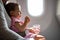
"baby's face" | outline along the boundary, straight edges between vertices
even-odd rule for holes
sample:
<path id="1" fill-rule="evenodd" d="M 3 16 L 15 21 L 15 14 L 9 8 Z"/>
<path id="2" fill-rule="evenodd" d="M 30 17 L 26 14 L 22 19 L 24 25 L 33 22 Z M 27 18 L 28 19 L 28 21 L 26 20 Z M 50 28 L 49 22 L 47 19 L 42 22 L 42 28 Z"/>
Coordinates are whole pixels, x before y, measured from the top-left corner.
<path id="1" fill-rule="evenodd" d="M 20 18 L 21 16 L 21 10 L 20 12 L 19 7 L 15 7 L 15 9 L 16 10 L 12 11 L 12 15 L 15 17 L 16 17 Z"/>

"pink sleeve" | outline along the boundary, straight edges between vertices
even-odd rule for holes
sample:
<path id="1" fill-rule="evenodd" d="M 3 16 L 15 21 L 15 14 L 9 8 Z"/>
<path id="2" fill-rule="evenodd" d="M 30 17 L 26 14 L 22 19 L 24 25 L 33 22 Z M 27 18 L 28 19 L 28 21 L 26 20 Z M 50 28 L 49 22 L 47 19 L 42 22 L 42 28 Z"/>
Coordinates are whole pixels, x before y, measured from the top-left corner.
<path id="1" fill-rule="evenodd" d="M 25 23 L 21 20 L 13 17 L 11 17 L 11 21 L 12 19 L 11 24 L 12 25 L 16 24 L 14 23 L 17 22 L 21 24 Z"/>
<path id="2" fill-rule="evenodd" d="M 19 23 L 21 26 L 24 22 L 19 19 L 16 19 L 15 17 L 14 21 Z"/>

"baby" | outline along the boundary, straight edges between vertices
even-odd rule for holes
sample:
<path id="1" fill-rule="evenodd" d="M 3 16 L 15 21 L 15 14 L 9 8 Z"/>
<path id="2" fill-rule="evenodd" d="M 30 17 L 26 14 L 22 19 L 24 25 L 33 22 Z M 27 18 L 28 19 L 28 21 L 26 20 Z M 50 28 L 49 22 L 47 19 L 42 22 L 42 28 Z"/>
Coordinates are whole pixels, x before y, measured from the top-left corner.
<path id="1" fill-rule="evenodd" d="M 24 22 L 22 21 L 21 20 L 22 13 L 21 10 L 20 5 L 19 5 L 16 3 L 9 3 L 5 5 L 7 13 L 11 19 L 11 24 L 10 29 L 14 31 L 23 37 L 26 36 L 25 31 L 25 30 L 27 26 L 30 21 L 30 19 L 27 15 L 25 18 Z M 19 10 L 19 8 L 20 8 L 20 9 Z"/>

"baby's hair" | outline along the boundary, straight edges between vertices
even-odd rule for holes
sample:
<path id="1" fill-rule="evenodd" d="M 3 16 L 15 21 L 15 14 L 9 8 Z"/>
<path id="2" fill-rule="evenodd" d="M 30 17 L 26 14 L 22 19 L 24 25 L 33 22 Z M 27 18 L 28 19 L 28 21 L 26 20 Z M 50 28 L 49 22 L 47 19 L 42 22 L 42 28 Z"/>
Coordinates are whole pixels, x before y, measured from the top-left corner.
<path id="1" fill-rule="evenodd" d="M 19 5 L 16 3 L 9 3 L 5 5 L 6 10 L 8 15 L 11 17 L 10 12 L 10 11 L 14 11 L 16 6 L 18 7 Z"/>

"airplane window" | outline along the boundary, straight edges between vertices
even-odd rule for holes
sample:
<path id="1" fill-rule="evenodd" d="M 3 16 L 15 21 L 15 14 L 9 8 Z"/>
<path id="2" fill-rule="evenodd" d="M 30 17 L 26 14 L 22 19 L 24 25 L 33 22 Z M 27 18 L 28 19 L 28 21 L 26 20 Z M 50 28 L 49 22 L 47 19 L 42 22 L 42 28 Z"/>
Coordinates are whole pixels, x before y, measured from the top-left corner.
<path id="1" fill-rule="evenodd" d="M 27 5 L 28 13 L 32 16 L 41 16 L 43 13 L 43 0 L 27 0 Z"/>

